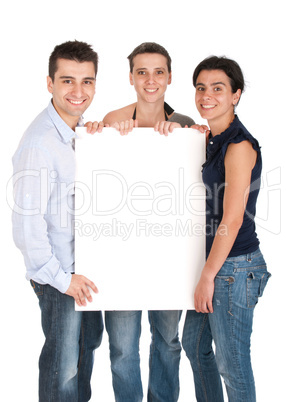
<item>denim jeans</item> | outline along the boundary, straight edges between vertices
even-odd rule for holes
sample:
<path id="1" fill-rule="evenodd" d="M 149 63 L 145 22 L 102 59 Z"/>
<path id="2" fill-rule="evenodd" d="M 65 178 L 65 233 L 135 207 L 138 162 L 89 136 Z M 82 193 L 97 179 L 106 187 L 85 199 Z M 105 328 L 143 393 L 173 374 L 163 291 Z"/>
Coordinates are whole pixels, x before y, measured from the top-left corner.
<path id="1" fill-rule="evenodd" d="M 74 306 L 74 298 L 61 293 L 56 289 L 48 285 L 41 285 L 31 280 L 31 284 L 35 292 L 38 297 L 41 310 L 42 326 L 45 337 L 45 342 L 40 355 L 39 364 L 39 402 L 87 402 L 91 396 L 90 381 L 93 363 L 93 355 L 94 351 L 101 343 L 103 329 L 103 325 L 101 312 L 76 312 Z"/>
<path id="2" fill-rule="evenodd" d="M 105 318 L 106 329 L 109 335 L 110 353 L 112 376 L 115 399 L 118 402 L 141 402 L 143 398 L 143 394 L 140 369 L 139 343 L 141 332 L 141 311 L 106 311 Z M 178 374 L 181 348 L 178 336 L 178 326 L 181 314 L 181 311 L 149 311 L 148 314 L 152 336 L 152 340 L 150 348 L 149 371 L 148 402 L 174 402 L 178 400 L 179 390 L 179 379 Z"/>
<path id="3" fill-rule="evenodd" d="M 176 310 L 168 311 L 159 311 L 153 310 L 148 312 L 148 314 L 152 336 L 152 341 L 150 346 L 149 369 L 149 376 L 148 395 L 147 400 L 150 402 L 174 402 L 178 400 L 179 394 L 179 367 L 181 352 L 181 346 L 178 334 L 178 327 L 182 311 Z"/>
<path id="4" fill-rule="evenodd" d="M 215 279 L 215 288 L 213 300 L 214 313 L 210 314 L 204 314 L 188 311 L 185 323 L 182 343 L 187 355 L 191 362 L 194 374 L 197 402 L 219 402 L 224 400 L 218 385 L 214 357 L 212 349 L 212 336 L 216 347 L 216 359 L 218 370 L 225 382 L 229 402 L 255 402 L 255 387 L 250 358 L 250 339 L 252 330 L 253 314 L 254 308 L 263 292 L 270 275 L 267 271 L 266 264 L 259 249 L 253 253 L 227 259 Z"/>
<path id="5" fill-rule="evenodd" d="M 213 341 L 208 318 L 208 314 L 197 313 L 195 310 L 188 310 L 187 312 L 183 330 L 182 345 L 191 364 L 193 373 L 196 397 L 197 402 L 224 402 L 221 380 L 212 346 L 212 341 Z"/>
<path id="6" fill-rule="evenodd" d="M 213 300 L 214 313 L 209 314 L 210 327 L 216 347 L 216 358 L 219 371 L 225 381 L 229 402 L 256 402 L 255 389 L 255 385 L 251 363 L 250 350 L 250 341 L 252 330 L 254 308 L 262 295 L 270 275 L 267 270 L 266 263 L 259 249 L 254 252 L 236 257 L 227 258 L 224 264 L 215 279 L 215 288 Z"/>

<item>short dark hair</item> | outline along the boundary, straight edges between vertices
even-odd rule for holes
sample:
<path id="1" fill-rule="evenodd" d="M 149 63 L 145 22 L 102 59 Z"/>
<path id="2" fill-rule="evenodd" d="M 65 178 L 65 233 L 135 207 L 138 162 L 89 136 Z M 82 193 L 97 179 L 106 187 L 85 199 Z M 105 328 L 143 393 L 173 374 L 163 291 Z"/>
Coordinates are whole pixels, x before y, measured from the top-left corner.
<path id="1" fill-rule="evenodd" d="M 229 77 L 232 90 L 233 94 L 240 88 L 242 93 L 245 87 L 245 83 L 243 74 L 241 69 L 237 62 L 233 60 L 229 59 L 224 56 L 220 57 L 214 56 L 210 56 L 202 61 L 198 65 L 194 71 L 193 76 L 193 83 L 194 87 L 196 86 L 197 78 L 202 70 L 220 70 L 224 71 L 227 76 Z"/>
<path id="2" fill-rule="evenodd" d="M 96 52 L 92 48 L 89 44 L 75 40 L 76 41 L 69 41 L 56 46 L 50 56 L 49 61 L 49 75 L 53 82 L 54 81 L 54 77 L 58 67 L 57 64 L 57 60 L 60 59 L 74 60 L 78 62 L 89 62 L 89 61 L 93 62 L 95 70 L 95 76 L 97 75 L 98 63 L 98 56 Z"/>
<path id="3" fill-rule="evenodd" d="M 132 73 L 134 67 L 134 63 L 133 61 L 134 57 L 138 55 L 138 54 L 151 53 L 155 53 L 160 54 L 166 57 L 167 61 L 167 66 L 169 74 L 171 71 L 171 58 L 167 50 L 162 46 L 154 42 L 144 42 L 135 48 L 129 56 L 127 57 L 129 61 L 130 67 L 130 72 Z"/>

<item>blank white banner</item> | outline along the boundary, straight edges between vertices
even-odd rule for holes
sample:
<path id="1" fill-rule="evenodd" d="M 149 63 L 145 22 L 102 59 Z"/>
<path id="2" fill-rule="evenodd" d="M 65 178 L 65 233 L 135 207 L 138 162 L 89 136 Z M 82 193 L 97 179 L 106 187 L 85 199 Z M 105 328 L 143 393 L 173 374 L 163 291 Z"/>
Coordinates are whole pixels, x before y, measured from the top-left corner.
<path id="1" fill-rule="evenodd" d="M 205 261 L 205 191 L 201 178 L 201 167 L 205 159 L 205 136 L 194 129 L 176 129 L 168 137 L 160 135 L 150 128 L 138 128 L 126 136 L 122 136 L 113 128 L 104 128 L 102 133 L 87 134 L 85 128 L 77 128 L 76 131 L 80 138 L 76 140 L 75 150 L 77 167 L 77 173 L 75 189 L 76 213 L 74 217 L 75 239 L 75 259 L 76 273 L 84 275 L 93 281 L 99 289 L 99 294 L 93 294 L 93 302 L 78 310 L 152 310 L 194 309 L 193 294 Z"/>

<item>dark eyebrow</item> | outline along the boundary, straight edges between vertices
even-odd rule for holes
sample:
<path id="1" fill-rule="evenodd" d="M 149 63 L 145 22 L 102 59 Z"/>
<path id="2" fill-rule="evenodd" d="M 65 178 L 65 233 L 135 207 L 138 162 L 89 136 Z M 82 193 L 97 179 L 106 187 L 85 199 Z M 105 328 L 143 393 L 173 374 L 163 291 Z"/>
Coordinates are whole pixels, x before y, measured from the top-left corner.
<path id="1" fill-rule="evenodd" d="M 158 70 L 162 70 L 160 69 L 165 70 L 167 70 L 163 67 L 157 67 L 153 69 Z M 134 71 L 146 70 L 148 69 L 144 67 L 140 68 L 139 68 Z"/>
<path id="2" fill-rule="evenodd" d="M 71 76 L 60 76 L 60 79 L 75 79 L 75 77 Z M 86 77 L 82 80 L 91 80 L 95 81 L 95 77 Z"/>
<path id="3" fill-rule="evenodd" d="M 61 76 L 58 78 L 63 79 L 74 79 L 74 77 L 70 76 Z"/>
<path id="4" fill-rule="evenodd" d="M 211 86 L 222 85 L 226 86 L 226 84 L 222 82 L 214 82 L 216 83 L 212 83 Z M 199 86 L 205 86 L 205 84 L 201 83 L 196 83 L 196 87 Z"/>
<path id="5" fill-rule="evenodd" d="M 226 86 L 227 85 L 223 82 L 217 82 L 210 84 L 213 86 L 218 85 L 222 85 Z"/>

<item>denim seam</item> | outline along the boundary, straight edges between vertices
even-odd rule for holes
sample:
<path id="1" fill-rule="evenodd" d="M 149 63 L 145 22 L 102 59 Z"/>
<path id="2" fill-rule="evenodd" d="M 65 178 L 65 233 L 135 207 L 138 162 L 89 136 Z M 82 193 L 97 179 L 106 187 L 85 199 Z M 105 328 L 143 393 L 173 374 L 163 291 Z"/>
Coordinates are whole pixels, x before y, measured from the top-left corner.
<path id="1" fill-rule="evenodd" d="M 231 320 L 231 325 L 230 325 L 232 333 L 231 340 L 232 355 L 235 356 L 234 359 L 234 363 L 237 368 L 237 370 L 236 370 L 239 376 L 239 378 L 238 380 L 241 385 L 244 389 L 243 388 L 243 393 L 246 394 L 247 390 L 245 389 L 245 385 L 242 380 L 241 374 L 242 370 L 239 363 L 238 358 L 238 354 L 237 349 L 235 343 L 235 333 L 234 329 L 235 319 L 233 315 L 231 314 L 228 319 Z M 236 271 L 237 269 L 233 270 Z"/>
<path id="2" fill-rule="evenodd" d="M 251 281 L 253 280 L 249 278 L 247 278 L 247 288 L 246 292 L 247 300 L 247 307 L 250 308 L 254 308 L 257 303 L 257 301 L 254 305 L 250 303 L 250 289 L 249 289 Z"/>
<path id="3" fill-rule="evenodd" d="M 245 387 L 244 386 L 240 373 L 241 373 L 241 368 L 239 364 L 238 357 L 237 349 L 235 345 L 234 338 L 235 340 L 234 331 L 234 318 L 230 316 L 229 315 L 229 320 L 231 320 L 231 327 L 232 335 L 231 340 L 232 340 L 231 344 L 232 350 L 232 354 L 234 357 L 234 364 L 237 368 L 237 370 L 236 370 L 239 376 L 239 378 L 238 380 L 241 385 L 241 386 Z M 246 391 L 244 388 L 243 392 L 245 393 Z"/>
<path id="4" fill-rule="evenodd" d="M 56 350 L 56 355 L 57 357 L 55 363 L 56 363 L 54 372 L 53 373 L 52 380 L 51 385 L 52 383 L 51 391 L 52 397 L 52 401 L 55 400 L 57 392 L 56 391 L 56 378 L 59 374 L 59 352 L 60 351 Z M 57 297 L 55 299 L 55 310 L 57 313 L 58 316 L 58 310 L 59 306 L 58 299 L 58 295 L 56 292 Z M 56 324 L 55 328 L 56 332 L 56 338 L 58 338 L 58 331 L 57 324 L 58 320 L 56 320 Z M 60 344 L 59 343 L 57 339 L 56 340 L 56 345 Z"/>
<path id="5" fill-rule="evenodd" d="M 234 339 L 234 319 L 233 317 L 229 317 L 229 320 L 231 320 L 231 329 L 232 333 L 231 340 L 232 340 L 231 344 L 232 352 L 232 356 L 234 356 L 234 365 L 240 370 L 236 370 L 239 374 L 239 381 L 242 385 L 242 380 L 240 374 L 241 371 L 239 366 L 238 357 L 237 357 L 238 355 L 235 344 Z"/>
<path id="6" fill-rule="evenodd" d="M 153 320 L 153 315 L 151 314 L 149 314 L 150 325 L 151 327 L 152 336 L 152 340 L 150 348 L 149 361 L 149 375 L 150 375 L 153 359 L 153 355 L 155 347 L 155 328 Z M 149 392 L 148 391 L 148 395 L 150 402 L 152 402 L 152 398 L 153 399 Z"/>
<path id="7" fill-rule="evenodd" d="M 262 270 L 260 269 L 267 270 L 266 265 L 267 264 L 262 264 L 264 265 L 258 265 L 254 267 L 247 267 L 239 268 L 235 268 L 234 272 L 244 272 L 256 270 Z"/>
<path id="8" fill-rule="evenodd" d="M 228 296 L 229 302 L 229 306 L 228 313 L 232 316 L 233 316 L 232 311 L 233 304 L 232 297 L 233 283 L 236 283 L 234 282 L 231 283 L 229 280 L 228 285 L 228 292 L 229 298 Z M 232 278 L 234 279 L 233 276 Z"/>
<path id="9" fill-rule="evenodd" d="M 231 311 L 232 309 L 232 292 L 233 288 L 229 285 L 231 285 L 229 281 L 228 292 L 228 299 L 229 307 L 228 311 L 229 315 L 228 316 L 228 320 L 230 321 L 231 335 L 232 335 L 230 340 L 231 342 L 232 356 L 234 356 L 234 363 L 238 368 L 238 360 L 237 356 L 238 356 L 234 340 L 235 338 L 235 333 L 234 329 L 235 319 Z M 238 269 L 235 267 L 239 264 L 235 261 L 234 263 L 234 267 L 233 272 L 234 272 Z M 239 378 L 240 383 L 241 382 L 241 378 Z"/>
<path id="10" fill-rule="evenodd" d="M 236 256 L 226 258 L 226 262 L 234 262 L 234 263 L 243 261 L 247 261 L 251 260 L 252 261 L 258 258 L 261 258 L 262 255 L 260 250 L 259 247 L 256 251 L 249 253 Z"/>
<path id="11" fill-rule="evenodd" d="M 82 346 L 79 354 L 79 358 L 78 367 L 77 375 L 79 378 L 79 372 L 81 368 L 82 358 L 84 350 L 84 343 L 85 335 L 83 325 L 83 320 L 81 320 L 81 330 L 82 342 Z"/>
<path id="12" fill-rule="evenodd" d="M 201 326 L 199 335 L 197 343 L 196 352 L 196 356 L 198 364 L 200 376 L 202 384 L 202 388 L 205 396 L 205 401 L 208 402 L 207 393 L 205 382 L 203 377 L 202 372 L 199 356 L 199 348 L 203 331 L 204 328 L 209 315 L 205 314 L 202 326 Z"/>

